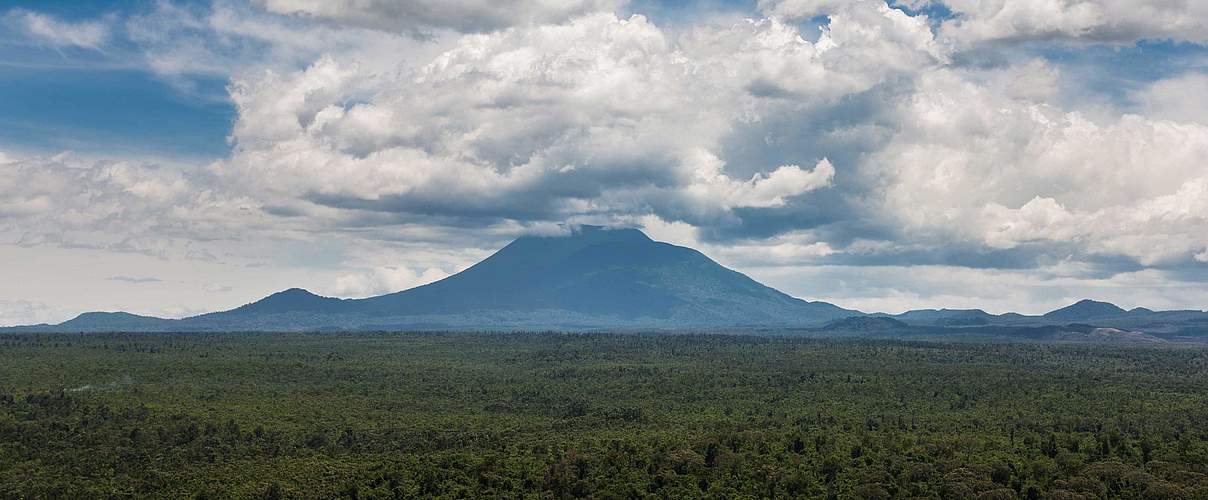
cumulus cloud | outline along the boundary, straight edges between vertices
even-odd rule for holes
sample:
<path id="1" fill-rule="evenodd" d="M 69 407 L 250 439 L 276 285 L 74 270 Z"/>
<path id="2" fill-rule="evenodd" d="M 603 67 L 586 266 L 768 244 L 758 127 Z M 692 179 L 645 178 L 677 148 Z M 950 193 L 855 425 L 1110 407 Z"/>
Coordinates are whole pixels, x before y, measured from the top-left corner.
<path id="1" fill-rule="evenodd" d="M 735 208 L 764 208 L 784 206 L 789 198 L 831 185 L 836 171 L 828 159 L 823 159 L 811 170 L 805 170 L 796 165 L 783 165 L 768 173 L 757 173 L 747 182 L 739 182 L 722 172 L 724 163 L 713 157 L 704 160 L 705 164 L 697 169 L 695 179 L 684 188 L 683 197 L 702 207 L 715 207 L 723 210 Z"/>
<path id="2" fill-rule="evenodd" d="M 1130 96 L 1138 105 L 1141 111 L 1147 116 L 1185 122 L 1208 123 L 1208 74 L 1194 72 L 1156 81 L 1139 90 L 1132 92 Z"/>
<path id="3" fill-rule="evenodd" d="M 230 231 L 247 223 L 257 202 L 208 189 L 204 182 L 198 183 L 181 169 L 150 163 L 89 159 L 66 153 L 48 157 L 25 157 L 0 164 L 0 243 L 28 246 L 53 245 L 117 248 L 151 254 L 181 253 L 189 251 L 192 242 L 227 238 Z"/>
<path id="4" fill-rule="evenodd" d="M 83 48 L 95 50 L 101 50 L 111 37 L 111 28 L 108 20 L 72 22 L 63 20 L 47 14 L 22 10 L 12 10 L 7 16 L 10 22 L 16 23 L 29 38 L 37 42 L 57 49 L 70 48 Z"/>
<path id="5" fill-rule="evenodd" d="M 59 312 L 43 303 L 24 300 L 0 300 L 0 326 L 9 326 L 39 324 L 59 321 Z"/>
<path id="6" fill-rule="evenodd" d="M 1177 271 L 1147 270 L 1119 273 L 1103 277 L 1067 276 L 1059 263 L 1054 266 L 1028 270 L 990 269 L 935 265 L 907 266 L 886 265 L 857 267 L 829 265 L 815 266 L 751 267 L 748 272 L 754 277 L 794 295 L 805 297 L 819 297 L 860 310 L 898 313 L 924 306 L 960 309 L 982 309 L 995 314 L 1010 312 L 1041 314 L 1087 298 L 1111 302 L 1125 308 L 1146 307 L 1157 309 L 1202 309 L 1208 295 L 1201 283 L 1177 280 Z"/>
<path id="7" fill-rule="evenodd" d="M 951 17 L 941 20 L 938 32 L 942 41 L 959 49 L 968 49 L 980 44 L 1062 40 L 1074 42 L 1123 44 L 1144 40 L 1168 40 L 1202 43 L 1208 41 L 1208 4 L 1199 1 L 1139 0 L 897 0 L 889 3 L 915 10 L 930 4 L 941 5 L 951 12 Z M 757 5 L 768 15 L 792 19 L 806 19 L 823 15 L 831 16 L 849 11 L 853 5 L 870 4 L 883 6 L 882 0 L 760 0 Z"/>
<path id="8" fill-rule="evenodd" d="M 1061 39 L 1075 41 L 1121 43 L 1130 43 L 1139 40 L 1170 40 L 1203 43 L 1208 41 L 1208 4 L 1198 1 L 1128 0 L 942 0 L 956 17 L 944 21 L 941 30 L 945 37 L 963 44 L 998 41 Z"/>
<path id="9" fill-rule="evenodd" d="M 900 21 L 901 11 L 874 11 L 875 31 L 891 36 L 888 41 L 872 35 L 863 18 L 833 22 L 817 43 L 809 42 L 795 28 L 775 20 L 745 21 L 730 25 L 700 26 L 676 40 L 641 16 L 619 18 L 612 14 L 592 14 L 563 23 L 517 28 L 492 34 L 468 35 L 423 66 L 383 72 L 326 56 L 302 71 L 239 79 L 231 89 L 240 115 L 233 129 L 236 153 L 214 170 L 233 183 L 331 208 L 444 217 L 556 221 L 614 213 L 652 212 L 669 219 L 705 224 L 737 218 L 733 209 L 782 207 L 796 197 L 825 186 L 841 173 L 826 159 L 809 171 L 794 164 L 743 166 L 743 177 L 730 174 L 721 154 L 723 141 L 736 129 L 759 123 L 766 116 L 864 91 L 920 65 L 933 64 L 940 58 L 917 24 Z M 792 161 L 817 161 L 817 155 Z"/>
<path id="10" fill-rule="evenodd" d="M 1204 158 L 1208 158 L 1208 127 L 1192 123 L 1177 123 L 1128 114 L 1102 123 L 1047 105 L 1011 97 L 971 81 L 948 69 L 925 76 L 917 92 L 896 103 L 901 129 L 885 147 L 869 156 L 867 171 L 883 179 L 876 189 L 877 211 L 892 216 L 904 231 L 939 239 L 974 239 L 992 247 L 1008 248 L 1040 241 L 1063 243 L 1074 252 L 1126 256 L 1147 266 L 1184 260 L 1201 247 L 1208 220 L 1203 209 Z"/>
<path id="11" fill-rule="evenodd" d="M 452 2 L 440 0 L 419 0 L 402 2 L 385 0 L 254 0 L 258 5 L 271 12 L 388 31 L 416 34 L 435 29 L 450 29 L 462 32 L 484 32 L 523 24 L 556 22 L 587 13 L 599 11 L 611 11 L 627 3 L 623 0 L 473 0 Z"/>
<path id="12" fill-rule="evenodd" d="M 796 228 L 783 223 L 762 243 L 783 256 L 824 259 L 883 254 L 927 256 L 927 247 L 955 241 L 973 250 L 1124 256 L 1147 265 L 1187 260 L 1196 244 L 1194 215 L 1171 224 L 1170 197 L 1191 196 L 1203 147 L 1203 128 L 1132 115 L 1098 121 L 1054 105 L 1061 72 L 1042 58 L 982 69 L 949 65 L 950 48 L 934 36 L 928 20 L 875 0 L 762 2 L 769 19 L 699 25 L 674 35 L 641 17 L 598 13 L 547 24 L 520 24 L 504 31 L 468 35 L 439 43 L 440 51 L 394 63 L 357 50 L 338 49 L 297 71 L 282 69 L 238 75 L 230 91 L 239 113 L 232 132 L 235 154 L 208 169 L 222 184 L 263 202 L 269 212 L 372 226 L 409 222 L 478 226 L 515 221 L 527 225 L 648 215 L 701 227 L 734 227 L 790 218 L 823 202 L 814 195 L 829 191 L 827 202 L 852 212 L 820 215 L 823 226 L 791 242 L 782 237 Z M 778 146 L 778 157 L 756 155 L 735 163 L 733 140 L 761 132 L 774 147 L 774 134 L 846 105 L 856 96 L 866 96 L 876 122 L 853 125 L 819 122 L 816 150 Z M 267 41 L 265 21 L 240 31 L 220 4 L 208 19 L 228 33 L 253 33 Z M 820 14 L 829 16 L 813 43 L 787 21 Z M 317 6 L 314 15 L 335 16 L 348 5 Z M 858 156 L 835 148 L 858 136 Z M 1149 246 L 1159 237 L 1178 242 L 1156 251 Z M 846 158 L 847 165 L 823 159 L 827 149 Z M 815 160 L 813 170 L 797 166 Z"/>
<path id="13" fill-rule="evenodd" d="M 354 58 L 365 67 L 405 64 L 407 57 L 424 58 L 431 52 L 441 50 L 441 37 L 437 36 L 421 41 L 380 31 L 321 24 L 293 22 L 289 19 L 253 8 L 244 2 L 217 0 L 205 5 L 196 5 L 161 2 L 124 20 L 124 34 L 139 47 L 144 64 L 152 71 L 166 78 L 178 80 L 199 76 L 206 77 L 234 78 L 251 73 L 260 74 L 266 71 L 291 71 L 309 64 L 326 54 L 337 53 Z"/>
<path id="14" fill-rule="evenodd" d="M 332 286 L 326 290 L 330 294 L 343 297 L 366 297 L 390 293 L 433 282 L 448 277 L 448 272 L 435 268 L 429 268 L 417 273 L 409 268 L 394 266 L 382 266 L 361 272 L 344 274 L 337 278 Z"/>

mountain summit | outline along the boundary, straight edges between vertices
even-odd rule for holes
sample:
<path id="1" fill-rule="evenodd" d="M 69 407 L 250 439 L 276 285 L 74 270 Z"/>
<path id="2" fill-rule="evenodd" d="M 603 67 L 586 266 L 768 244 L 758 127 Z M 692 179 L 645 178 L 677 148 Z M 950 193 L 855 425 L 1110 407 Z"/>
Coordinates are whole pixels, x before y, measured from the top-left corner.
<path id="1" fill-rule="evenodd" d="M 1089 319 L 1093 319 L 1123 315 L 1128 312 L 1123 309 L 1110 303 L 1085 299 L 1068 306 L 1052 311 L 1043 315 L 1044 318 L 1056 320 L 1071 321 L 1084 321 Z"/>
<path id="2" fill-rule="evenodd" d="M 1011 313 L 994 315 L 978 309 L 915 310 L 891 317 L 883 314 L 867 315 L 823 302 L 811 302 L 794 298 L 717 263 L 696 250 L 653 240 L 639 230 L 580 226 L 558 236 L 522 236 L 475 265 L 439 281 L 394 293 L 361 299 L 326 298 L 299 288 L 288 289 L 234 309 L 175 320 L 147 317 L 120 312 L 86 313 L 61 324 L 0 329 L 6 331 L 253 331 L 502 329 L 506 330 L 666 329 L 811 328 L 850 334 L 909 335 L 928 329 L 954 329 L 961 334 L 1001 334 L 1006 331 L 1035 336 L 1038 328 L 1076 324 L 1181 334 L 1208 331 L 1208 313 L 1197 311 L 1154 311 L 1138 308 L 1128 312 L 1110 303 L 1084 300 L 1038 317 Z"/>
<path id="3" fill-rule="evenodd" d="M 578 226 L 565 236 L 523 236 L 472 267 L 440 281 L 395 293 L 363 299 L 341 299 L 318 296 L 302 289 L 289 289 L 235 309 L 177 320 L 123 318 L 118 324 L 128 330 L 255 330 L 488 328 L 580 329 L 585 328 L 647 328 L 775 326 L 814 326 L 861 313 L 822 302 L 808 302 L 767 287 L 738 272 L 723 267 L 696 250 L 654 241 L 639 230 Z M 72 330 L 109 330 L 114 321 L 91 323 L 83 316 L 69 322 Z"/>
<path id="4" fill-rule="evenodd" d="M 721 266 L 696 250 L 654 241 L 637 229 L 610 229 L 593 226 L 579 226 L 568 236 L 525 236 L 513 242 L 481 262 L 449 278 L 398 293 L 357 301 L 353 309 L 369 315 L 405 315 L 499 313 L 542 316 L 548 314 L 579 318 L 584 322 L 606 324 L 627 322 L 730 325 L 820 323 L 854 313 L 826 303 L 810 303 L 789 296 Z"/>

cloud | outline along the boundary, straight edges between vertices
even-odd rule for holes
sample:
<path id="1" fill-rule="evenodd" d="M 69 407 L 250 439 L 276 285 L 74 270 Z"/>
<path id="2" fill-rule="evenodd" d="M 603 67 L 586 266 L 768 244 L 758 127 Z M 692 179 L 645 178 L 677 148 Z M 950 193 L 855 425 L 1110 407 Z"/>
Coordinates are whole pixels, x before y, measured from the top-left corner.
<path id="1" fill-rule="evenodd" d="M 826 158 L 819 161 L 813 170 L 805 170 L 796 165 L 783 165 L 769 173 L 757 173 L 747 182 L 738 182 L 722 172 L 723 162 L 710 156 L 705 162 L 711 162 L 714 168 L 700 168 L 696 175 L 700 177 L 694 180 L 686 189 L 686 196 L 692 199 L 694 204 L 705 205 L 714 204 L 724 209 L 744 207 L 749 208 L 764 208 L 784 206 L 789 198 L 831 185 L 836 172 L 833 166 Z"/>
<path id="2" fill-rule="evenodd" d="M 60 312 L 45 304 L 26 300 L 0 300 L 0 326 L 8 326 L 27 325 L 47 323 L 58 320 Z"/>
<path id="3" fill-rule="evenodd" d="M 943 0 L 955 17 L 943 22 L 940 32 L 947 38 L 961 44 L 1057 39 L 1084 42 L 1131 43 L 1141 40 L 1169 40 L 1202 43 L 1208 42 L 1208 4 L 1196 1 L 1130 0 Z"/>
<path id="4" fill-rule="evenodd" d="M 943 42 L 961 50 L 989 43 L 1007 44 L 1030 41 L 1129 44 L 1142 40 L 1168 40 L 1197 43 L 1208 43 L 1208 4 L 1196 1 L 1134 0 L 898 0 L 890 3 L 916 10 L 928 4 L 941 5 L 951 14 L 940 20 L 937 32 Z M 845 13 L 855 5 L 885 5 L 881 0 L 760 0 L 757 5 L 768 15 L 797 20 Z"/>
<path id="5" fill-rule="evenodd" d="M 233 287 L 226 285 L 214 283 L 208 283 L 202 286 L 203 290 L 210 293 L 225 293 L 233 291 Z"/>
<path id="6" fill-rule="evenodd" d="M 343 297 L 367 297 L 400 291 L 446 278 L 449 274 L 439 269 L 429 268 L 417 273 L 409 268 L 393 266 L 383 266 L 359 272 L 341 275 L 335 280 L 334 284 L 325 290 L 328 294 Z"/>
<path id="7" fill-rule="evenodd" d="M 236 76 L 230 92 L 239 114 L 231 134 L 235 153 L 207 168 L 216 182 L 269 208 L 266 214 L 335 227 L 377 228 L 367 236 L 399 223 L 468 228 L 511 224 L 533 228 L 565 221 L 604 222 L 646 217 L 698 227 L 706 240 L 748 240 L 737 247 L 772 249 L 776 261 L 876 264 L 895 260 L 1015 268 L 1068 257 L 1108 261 L 1122 257 L 1144 266 L 1191 263 L 1202 219 L 1178 211 L 1181 203 L 1195 203 L 1199 159 L 1205 157 L 1203 127 L 1132 114 L 1093 118 L 1059 107 L 1062 71 L 1046 60 L 1034 58 L 979 69 L 950 63 L 951 47 L 933 35 L 930 20 L 872 0 L 851 2 L 764 2 L 769 19 L 698 25 L 674 34 L 640 17 L 598 13 L 547 23 L 522 23 L 503 31 L 467 35 L 435 43 L 440 49 L 392 63 L 348 44 L 318 57 L 301 70 L 278 69 Z M 239 28 L 221 4 L 207 18 L 225 31 L 274 41 L 271 16 Z M 814 43 L 784 19 L 822 14 L 829 16 Z M 380 280 L 355 276 L 343 290 L 377 290 Z"/>
<path id="8" fill-rule="evenodd" d="M 1131 93 L 1130 98 L 1137 103 L 1140 109 L 1146 116 L 1184 122 L 1192 122 L 1208 124 L 1208 74 L 1194 72 L 1156 81 L 1143 88 Z"/>
<path id="9" fill-rule="evenodd" d="M 336 0 L 324 1 L 302 0 L 254 0 L 257 5 L 271 12 L 359 27 L 411 34 L 420 34 L 433 29 L 449 29 L 461 32 L 486 32 L 524 24 L 558 22 L 591 12 L 615 10 L 624 4 L 625 0 L 475 0 L 452 2 L 437 0 L 419 0 L 403 2 L 384 0 Z"/>
<path id="10" fill-rule="evenodd" d="M 816 44 L 805 40 L 794 27 L 772 20 L 701 26 L 676 40 L 641 16 L 619 18 L 612 14 L 593 14 L 558 24 L 518 27 L 503 32 L 466 36 L 423 66 L 389 70 L 323 57 L 302 71 L 285 74 L 271 73 L 237 80 L 231 89 L 239 114 L 232 133 L 236 153 L 214 169 L 229 182 L 288 200 L 300 198 L 326 208 L 420 216 L 551 222 L 616 213 L 652 212 L 666 218 L 706 224 L 738 218 L 734 209 L 779 208 L 843 175 L 829 160 L 810 170 L 799 168 L 797 162 L 818 161 L 819 155 L 798 156 L 768 165 L 743 165 L 742 178 L 728 172 L 731 166 L 720 156 L 726 136 L 776 113 L 801 111 L 871 87 L 920 65 L 933 64 L 938 57 L 915 23 L 900 21 L 900 11 L 876 11 L 866 17 L 889 41 L 870 35 L 864 18 L 834 21 Z"/>
<path id="11" fill-rule="evenodd" d="M 210 189 L 209 180 L 182 167 L 140 162 L 93 159 L 64 153 L 50 157 L 32 156 L 13 159 L 0 165 L 0 243 L 28 246 L 50 245 L 107 248 L 158 255 L 196 253 L 199 242 L 228 239 L 256 222 L 255 201 Z"/>
<path id="12" fill-rule="evenodd" d="M 150 283 L 162 282 L 162 280 L 154 277 L 136 277 L 124 276 L 118 275 L 120 276 L 111 276 L 106 280 L 123 282 L 135 284 Z"/>
<path id="13" fill-rule="evenodd" d="M 201 77 L 231 78 L 268 71 L 292 71 L 305 66 L 326 54 L 337 53 L 356 58 L 361 65 L 368 67 L 400 63 L 400 56 L 422 58 L 430 52 L 439 50 L 441 35 L 421 40 L 386 32 L 314 23 L 302 23 L 254 8 L 243 2 L 217 0 L 201 5 L 158 2 L 152 8 L 129 17 L 124 24 L 124 34 L 139 47 L 144 64 L 155 73 L 183 85 L 188 84 L 188 78 Z"/>
<path id="14" fill-rule="evenodd" d="M 1178 273 L 1159 270 L 1144 270 L 1094 278 L 1066 274 L 1060 264 L 1051 267 L 1023 270 L 981 269 L 956 266 L 797 266 L 749 268 L 746 272 L 753 277 L 796 296 L 826 299 L 842 306 L 867 311 L 898 313 L 922 307 L 965 309 L 979 308 L 995 314 L 1013 312 L 1040 314 L 1068 305 L 1085 298 L 1108 301 L 1126 308 L 1145 307 L 1156 309 L 1201 309 L 1208 300 L 1208 294 L 1200 282 L 1180 282 L 1173 278 Z"/>
<path id="15" fill-rule="evenodd" d="M 1077 113 L 1005 95 L 999 90 L 972 82 L 953 70 L 939 70 L 922 79 L 918 92 L 896 103 L 901 128 L 882 150 L 869 154 L 865 172 L 881 179 L 874 193 L 874 211 L 888 215 L 916 239 L 980 241 L 990 247 L 1007 248 L 1043 241 L 1076 245 L 1075 254 L 1122 255 L 1148 266 L 1188 260 L 1192 249 L 1202 247 L 1208 220 L 1202 213 L 1204 182 L 1203 158 L 1208 157 L 1208 126 L 1124 115 L 1099 124 Z"/>
<path id="16" fill-rule="evenodd" d="M 108 19 L 93 21 L 71 22 L 46 14 L 18 9 L 13 9 L 7 16 L 11 22 L 15 22 L 29 38 L 37 42 L 57 49 L 70 48 L 82 48 L 94 50 L 102 50 L 111 37 L 111 28 Z"/>

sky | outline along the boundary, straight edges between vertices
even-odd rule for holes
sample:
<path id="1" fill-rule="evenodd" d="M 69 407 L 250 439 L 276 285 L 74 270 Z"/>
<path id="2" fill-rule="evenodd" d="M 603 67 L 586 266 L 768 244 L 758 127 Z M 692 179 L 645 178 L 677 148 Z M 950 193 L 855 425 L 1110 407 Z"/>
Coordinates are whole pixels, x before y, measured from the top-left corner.
<path id="1" fill-rule="evenodd" d="M 654 238 L 699 249 L 716 260 L 794 296 L 872 312 L 945 307 L 1040 313 L 1086 298 L 1157 309 L 1208 309 L 1208 3 L 1195 0 L 468 0 L 283 0 L 0 2 L 0 326 L 63 321 L 85 311 L 114 309 L 171 318 L 231 308 L 285 288 L 301 287 L 330 296 L 363 297 L 405 289 L 455 274 L 523 234 L 561 234 L 576 223 L 638 227 Z"/>

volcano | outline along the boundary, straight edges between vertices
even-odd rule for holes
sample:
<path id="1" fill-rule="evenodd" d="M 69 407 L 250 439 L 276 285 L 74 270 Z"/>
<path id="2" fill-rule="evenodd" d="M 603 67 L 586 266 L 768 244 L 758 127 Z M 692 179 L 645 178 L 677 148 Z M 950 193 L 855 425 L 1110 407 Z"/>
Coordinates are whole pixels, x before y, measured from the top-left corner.
<path id="1" fill-rule="evenodd" d="M 301 289 L 289 289 L 235 309 L 176 320 L 168 320 L 117 313 L 88 313 L 59 326 L 75 331 L 251 331 L 449 329 L 458 328 L 497 329 L 709 328 L 779 326 L 816 326 L 861 313 L 823 302 L 812 302 L 794 298 L 721 265 L 693 249 L 652 240 L 639 230 L 578 226 L 565 236 L 523 236 L 468 269 L 433 283 L 390 294 L 362 299 L 326 298 Z"/>

